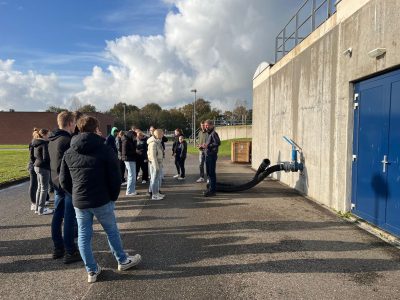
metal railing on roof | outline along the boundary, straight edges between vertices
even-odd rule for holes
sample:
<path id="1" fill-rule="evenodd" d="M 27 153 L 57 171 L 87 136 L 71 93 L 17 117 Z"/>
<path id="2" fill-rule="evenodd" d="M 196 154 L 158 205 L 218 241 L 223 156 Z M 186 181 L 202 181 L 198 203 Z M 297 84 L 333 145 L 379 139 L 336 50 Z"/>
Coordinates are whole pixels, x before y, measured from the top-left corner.
<path id="1" fill-rule="evenodd" d="M 303 40 L 319 26 L 336 12 L 336 7 L 335 0 L 306 0 L 296 13 L 290 20 L 276 38 L 275 51 L 275 62 L 279 61 L 283 57 Z M 308 15 L 307 12 L 311 12 Z"/>

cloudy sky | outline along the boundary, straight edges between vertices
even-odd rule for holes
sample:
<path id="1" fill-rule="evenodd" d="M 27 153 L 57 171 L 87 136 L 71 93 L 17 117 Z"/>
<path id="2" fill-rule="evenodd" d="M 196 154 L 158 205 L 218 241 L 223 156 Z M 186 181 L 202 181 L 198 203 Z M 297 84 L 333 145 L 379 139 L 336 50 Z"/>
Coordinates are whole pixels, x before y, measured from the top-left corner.
<path id="1" fill-rule="evenodd" d="M 222 109 L 231 109 L 237 101 L 246 102 L 249 107 L 252 101 L 252 77 L 260 62 L 274 60 L 275 37 L 304 0 L 94 0 L 0 0 L 0 110 L 35 111 L 44 110 L 51 105 L 71 107 L 71 99 L 78 99 L 83 104 L 91 103 L 101 110 L 107 110 L 116 103 L 122 101 L 141 107 L 150 102 L 155 102 L 166 108 L 176 107 L 192 101 L 191 89 L 196 88 L 199 96 L 211 101 L 213 106 Z"/>

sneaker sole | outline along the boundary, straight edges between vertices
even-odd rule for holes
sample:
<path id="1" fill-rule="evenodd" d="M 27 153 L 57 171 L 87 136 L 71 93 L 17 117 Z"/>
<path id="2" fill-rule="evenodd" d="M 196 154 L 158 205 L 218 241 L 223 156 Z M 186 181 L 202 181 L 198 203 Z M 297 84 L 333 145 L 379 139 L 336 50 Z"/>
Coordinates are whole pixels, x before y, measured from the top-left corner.
<path id="1" fill-rule="evenodd" d="M 141 256 L 136 262 L 131 264 L 127 266 L 121 265 L 119 263 L 118 267 L 118 271 L 124 271 L 129 269 L 133 267 L 138 265 L 142 260 Z"/>

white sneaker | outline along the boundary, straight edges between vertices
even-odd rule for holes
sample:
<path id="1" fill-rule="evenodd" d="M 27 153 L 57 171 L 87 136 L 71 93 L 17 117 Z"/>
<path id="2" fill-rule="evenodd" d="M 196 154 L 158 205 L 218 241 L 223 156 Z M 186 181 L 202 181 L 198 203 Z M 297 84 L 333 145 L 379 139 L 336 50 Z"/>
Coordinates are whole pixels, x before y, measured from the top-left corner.
<path id="1" fill-rule="evenodd" d="M 140 176 L 137 176 L 137 180 L 140 180 Z"/>
<path id="2" fill-rule="evenodd" d="M 157 195 L 153 195 L 151 199 L 154 200 L 163 200 L 164 198 L 164 196 L 160 194 L 155 194 Z"/>
<path id="3" fill-rule="evenodd" d="M 207 179 L 207 183 L 209 183 L 209 179 Z"/>
<path id="4" fill-rule="evenodd" d="M 47 206 L 51 203 L 48 201 L 47 201 L 45 202 L 45 206 Z"/>
<path id="5" fill-rule="evenodd" d="M 179 180 L 184 180 L 186 178 L 180 177 L 176 178 Z"/>
<path id="6" fill-rule="evenodd" d="M 53 210 L 48 208 L 44 208 L 43 212 L 41 214 L 39 210 L 38 215 L 46 215 L 53 214 L 54 211 Z"/>
<path id="7" fill-rule="evenodd" d="M 30 209 L 31 211 L 35 211 L 36 209 L 36 204 L 31 204 L 31 208 Z"/>
<path id="8" fill-rule="evenodd" d="M 101 268 L 97 263 L 97 270 L 94 272 L 88 272 L 88 283 L 92 283 L 96 282 L 97 278 L 97 277 L 101 272 Z"/>
<path id="9" fill-rule="evenodd" d="M 177 174 L 173 176 L 173 178 L 177 178 L 181 175 Z"/>
<path id="10" fill-rule="evenodd" d="M 140 183 L 145 184 L 148 182 L 146 180 L 141 180 L 143 181 Z"/>
<path id="11" fill-rule="evenodd" d="M 125 262 L 123 263 L 119 263 L 118 265 L 118 269 L 119 271 L 123 271 L 131 268 L 137 265 L 141 262 L 142 259 L 140 254 L 137 254 L 133 256 L 128 256 Z"/>
<path id="12" fill-rule="evenodd" d="M 130 193 L 126 193 L 126 196 L 133 196 L 138 195 L 137 191 Z"/>
<path id="13" fill-rule="evenodd" d="M 197 183 L 201 183 L 205 181 L 203 177 L 201 177 L 197 180 L 196 181 Z"/>
<path id="14" fill-rule="evenodd" d="M 125 182 L 122 183 L 121 186 L 126 186 L 127 184 L 126 180 Z"/>

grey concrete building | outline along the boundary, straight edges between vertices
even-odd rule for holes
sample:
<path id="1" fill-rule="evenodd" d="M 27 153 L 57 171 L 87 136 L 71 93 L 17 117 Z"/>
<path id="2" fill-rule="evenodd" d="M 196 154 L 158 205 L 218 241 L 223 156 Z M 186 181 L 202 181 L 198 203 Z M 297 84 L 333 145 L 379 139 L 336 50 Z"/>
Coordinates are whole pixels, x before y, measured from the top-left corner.
<path id="1" fill-rule="evenodd" d="M 281 136 L 289 136 L 303 148 L 305 171 L 301 173 L 274 174 L 276 178 L 322 204 L 339 211 L 352 211 L 362 218 L 400 237 L 400 26 L 400 0 L 342 0 L 336 2 L 336 12 L 331 16 L 274 65 L 261 65 L 255 75 L 253 82 L 253 137 L 253 167 L 257 168 L 263 158 L 268 158 L 273 162 L 290 160 L 290 147 Z"/>

